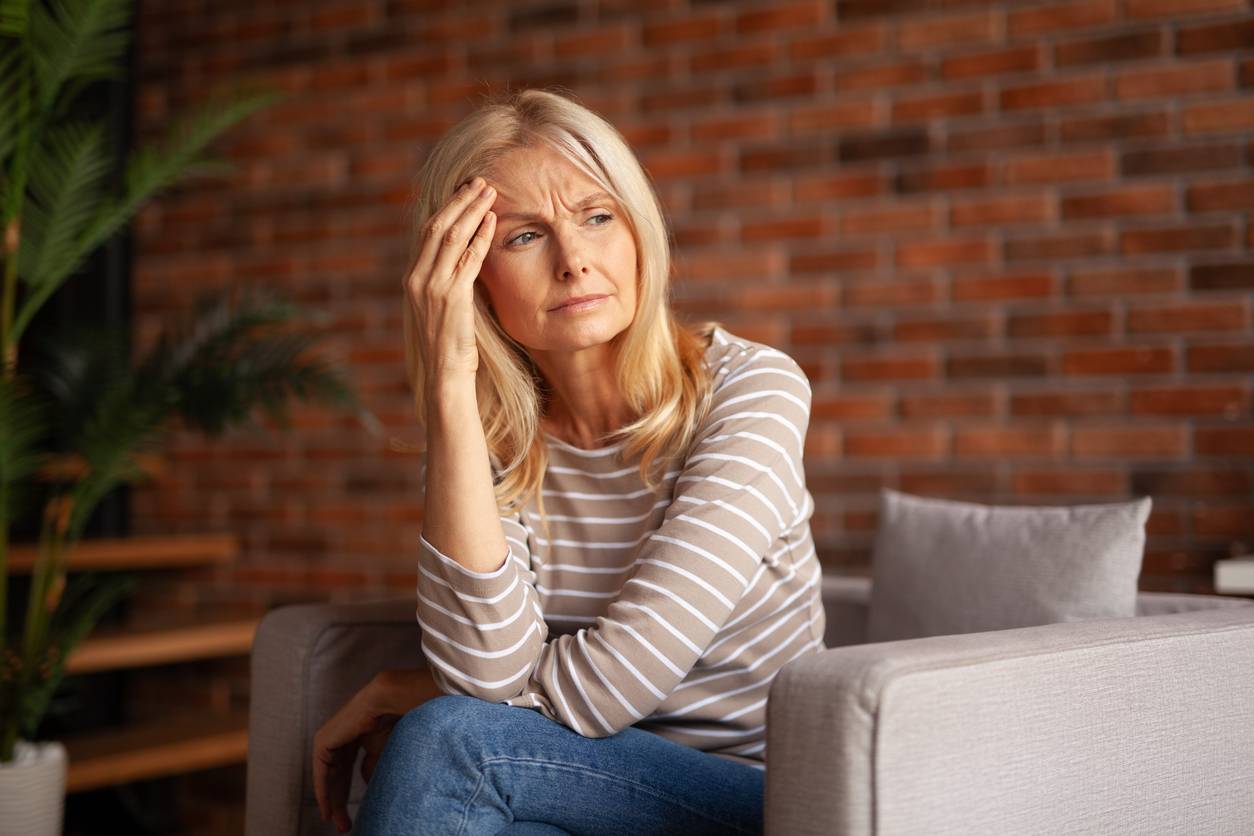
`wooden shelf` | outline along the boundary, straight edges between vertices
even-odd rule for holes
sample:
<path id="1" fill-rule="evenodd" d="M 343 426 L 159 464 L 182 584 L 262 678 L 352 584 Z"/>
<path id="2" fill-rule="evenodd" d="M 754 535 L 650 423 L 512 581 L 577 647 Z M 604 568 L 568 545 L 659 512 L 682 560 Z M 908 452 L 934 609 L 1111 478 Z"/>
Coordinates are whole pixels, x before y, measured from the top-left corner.
<path id="1" fill-rule="evenodd" d="M 72 652 L 65 668 L 69 675 L 140 667 L 227 656 L 250 654 L 253 638 L 261 617 L 251 617 L 246 619 L 136 630 L 128 629 L 113 631 L 98 630 Z"/>
<path id="2" fill-rule="evenodd" d="M 107 786 L 244 762 L 247 756 L 248 714 L 246 709 L 239 709 L 223 715 L 190 714 L 118 729 L 94 731 L 62 739 L 68 755 L 67 793 L 75 793 Z"/>
<path id="3" fill-rule="evenodd" d="M 72 547 L 67 566 L 68 571 L 107 571 L 179 568 L 229 563 L 235 560 L 239 552 L 238 538 L 231 533 L 146 536 L 81 540 Z M 37 544 L 10 544 L 8 551 L 8 569 L 15 574 L 28 574 L 33 570 L 38 552 Z"/>

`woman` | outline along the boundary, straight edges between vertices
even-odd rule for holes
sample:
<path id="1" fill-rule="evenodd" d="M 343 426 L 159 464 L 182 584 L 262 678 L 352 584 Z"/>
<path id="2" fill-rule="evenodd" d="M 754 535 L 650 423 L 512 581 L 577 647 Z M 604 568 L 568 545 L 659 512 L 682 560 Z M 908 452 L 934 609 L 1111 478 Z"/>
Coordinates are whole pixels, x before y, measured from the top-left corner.
<path id="1" fill-rule="evenodd" d="M 426 670 L 383 672 L 321 728 L 315 741 L 315 783 L 321 814 L 347 831 L 346 797 L 357 748 L 366 748 L 361 774 L 370 783 L 359 812 L 359 833 L 717 833 L 762 831 L 766 707 L 770 679 L 789 660 L 823 649 L 824 619 L 802 459 L 810 405 L 809 381 L 790 356 L 710 323 L 691 329 L 678 323 L 668 305 L 669 239 L 659 203 L 642 167 L 614 127 L 567 96 L 529 89 L 481 107 L 452 129 L 431 152 L 421 175 L 413 267 L 407 277 L 404 334 L 408 377 L 426 430 L 424 526 L 420 536 L 417 613 Z"/>

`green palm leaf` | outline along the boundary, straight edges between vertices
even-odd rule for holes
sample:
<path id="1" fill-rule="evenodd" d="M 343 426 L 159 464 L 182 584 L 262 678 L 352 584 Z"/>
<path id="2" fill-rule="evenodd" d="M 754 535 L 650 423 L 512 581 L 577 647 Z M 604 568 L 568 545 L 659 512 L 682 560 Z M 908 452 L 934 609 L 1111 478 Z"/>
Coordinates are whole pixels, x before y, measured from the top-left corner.
<path id="1" fill-rule="evenodd" d="M 124 177 L 125 187 L 121 197 L 100 202 L 86 227 L 61 258 L 56 258 L 48 273 L 35 277 L 25 276 L 32 289 L 23 302 L 14 320 L 11 340 L 18 340 L 34 315 L 66 278 L 79 268 L 91 253 L 125 225 L 144 202 L 185 174 L 189 168 L 218 172 L 224 169 L 219 161 L 202 159 L 198 156 L 209 143 L 226 129 L 284 95 L 277 91 L 265 91 L 236 100 L 218 101 L 214 99 L 176 122 L 162 149 L 146 147 L 133 152 L 126 164 Z"/>
<path id="2" fill-rule="evenodd" d="M 65 263 L 74 256 L 76 243 L 100 208 L 111 171 L 112 163 L 103 123 L 70 122 L 50 130 L 44 142 L 33 151 L 28 168 L 29 199 L 24 210 L 22 247 L 19 256 L 19 273 L 31 284 L 48 281 L 50 277 L 66 275 L 73 266 Z"/>

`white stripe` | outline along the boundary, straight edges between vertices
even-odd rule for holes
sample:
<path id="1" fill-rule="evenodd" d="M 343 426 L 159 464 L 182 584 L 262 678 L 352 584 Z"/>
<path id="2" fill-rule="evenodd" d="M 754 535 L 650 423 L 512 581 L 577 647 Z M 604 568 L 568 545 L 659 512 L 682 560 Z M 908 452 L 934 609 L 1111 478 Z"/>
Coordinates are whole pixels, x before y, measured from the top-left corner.
<path id="1" fill-rule="evenodd" d="M 421 639 L 420 644 L 427 660 L 433 663 L 442 671 L 450 673 L 463 680 L 481 688 L 492 689 L 498 688 L 515 681 L 529 672 L 532 667 L 532 663 L 528 663 L 515 674 L 504 679 L 494 681 L 482 680 L 469 675 L 432 653 L 426 643 L 425 639 Z"/>
<path id="2" fill-rule="evenodd" d="M 658 566 L 684 576 L 707 591 L 715 597 L 729 609 L 734 608 L 734 603 L 710 584 L 698 576 L 672 563 L 649 558 L 644 560 L 644 563 Z"/>
<path id="3" fill-rule="evenodd" d="M 589 635 L 598 640 L 611 655 L 612 655 L 638 679 L 646 688 L 651 693 L 659 700 L 664 699 L 665 695 L 658 690 L 632 663 L 614 648 L 602 637 L 600 633 L 590 632 Z"/>
<path id="4" fill-rule="evenodd" d="M 588 694 L 576 673 L 576 670 L 571 658 L 569 642 L 563 643 L 565 651 L 564 660 L 566 667 L 571 672 L 571 677 L 585 704 L 607 734 L 614 735 L 615 731 L 598 710 L 593 699 Z"/>
<path id="5" fill-rule="evenodd" d="M 699 505 L 714 504 L 723 509 L 740 517 L 757 529 L 768 542 L 773 538 L 766 528 L 751 515 L 734 505 L 719 499 L 707 499 L 681 494 L 674 499 Z"/>
<path id="6" fill-rule="evenodd" d="M 709 628 L 711 632 L 717 632 L 718 627 L 700 611 L 665 587 L 653 584 L 638 577 L 633 577 L 626 583 L 636 583 L 660 593 L 672 599 Z"/>
<path id="7" fill-rule="evenodd" d="M 742 418 L 760 418 L 777 422 L 785 426 L 797 441 L 799 449 L 804 450 L 804 443 L 802 435 L 795 425 L 776 412 L 762 411 L 744 411 L 725 416 L 715 420 L 704 429 L 708 432 L 727 421 Z"/>
<path id="8" fill-rule="evenodd" d="M 679 546 L 703 557 L 723 569 L 738 581 L 742 587 L 747 586 L 748 580 L 739 572 L 720 558 L 707 550 L 681 539 L 654 533 L 650 538 L 656 541 L 669 543 Z"/>
<path id="9" fill-rule="evenodd" d="M 556 663 L 561 661 L 559 657 L 554 659 L 555 663 L 551 669 L 551 682 L 553 691 L 565 712 L 565 716 L 574 730 L 581 735 L 587 737 L 582 725 L 575 714 L 570 708 L 561 689 L 559 681 L 562 665 Z M 555 656 L 561 645 L 552 645 Z M 565 669 L 573 676 L 573 669 L 568 667 Z"/>
<path id="10" fill-rule="evenodd" d="M 527 603 L 525 595 L 512 615 L 502 621 L 492 622 L 477 621 L 455 613 L 447 609 L 419 592 L 418 597 L 419 601 L 444 614 L 456 621 L 480 631 L 494 630 L 506 627 L 513 623 L 521 614 Z"/>
<path id="11" fill-rule="evenodd" d="M 677 666 L 663 654 L 636 630 L 624 621 L 617 621 L 616 624 L 635 638 L 644 646 L 665 666 L 672 671 L 673 674 L 681 679 L 685 675 L 686 671 Z"/>
<path id="12" fill-rule="evenodd" d="M 420 543 L 444 563 L 462 574 L 478 579 L 492 579 L 501 577 L 507 570 L 509 563 L 509 554 L 508 550 L 501 566 L 490 572 L 479 572 L 468 569 L 455 560 L 443 554 L 426 539 L 420 531 Z"/>
<path id="13" fill-rule="evenodd" d="M 768 437 L 748 431 L 739 431 L 730 434 L 708 437 L 702 440 L 701 444 L 719 441 L 735 437 L 749 438 L 759 442 L 775 450 L 788 467 L 797 486 L 801 489 L 805 489 L 804 479 L 798 472 L 794 463 L 795 454 Z"/>
<path id="14" fill-rule="evenodd" d="M 529 639 L 533 631 L 537 630 L 539 626 L 534 622 L 530 623 L 518 641 L 506 648 L 494 651 L 484 651 L 463 644 L 454 640 L 450 637 L 434 628 L 419 615 L 417 619 L 425 635 L 433 636 L 464 653 L 481 658 L 492 659 L 507 657 L 517 652 Z"/>
<path id="15" fill-rule="evenodd" d="M 774 582 L 772 585 L 757 603 L 723 625 L 724 633 L 750 615 L 759 607 L 770 600 L 777 588 L 790 580 L 796 575 L 797 567 L 808 561 L 817 568 L 812 577 L 785 601 L 784 606 L 812 587 L 818 581 L 821 574 L 821 565 L 816 560 L 810 561 L 811 557 L 817 557 L 813 547 L 808 555 L 801 560 L 791 566 L 788 574 Z M 736 633 L 729 633 L 718 639 L 715 644 L 720 644 Z"/>
<path id="16" fill-rule="evenodd" d="M 620 606 L 642 610 L 666 629 L 695 654 L 699 657 L 702 653 L 701 648 L 688 639 L 686 635 L 673 626 L 654 610 L 647 606 L 628 601 L 619 601 Z M 595 617 L 589 620 L 595 621 Z"/>
<path id="17" fill-rule="evenodd" d="M 583 652 L 583 657 L 587 662 L 592 671 L 606 689 L 615 696 L 615 697 L 635 722 L 641 718 L 641 714 L 602 673 L 593 660 L 592 655 L 586 641 L 587 630 L 580 630 L 574 634 L 577 642 Z"/>
<path id="18" fill-rule="evenodd" d="M 457 590 L 445 580 L 426 569 L 419 562 L 418 567 L 420 575 L 428 578 L 437 584 L 446 587 L 461 600 L 477 604 L 494 604 L 509 595 L 517 585 L 519 580 L 516 576 L 514 580 L 505 590 L 491 597 L 477 596 Z M 418 589 L 421 590 L 421 584 Z"/>
<path id="19" fill-rule="evenodd" d="M 682 476 L 676 481 L 681 482 L 690 481 L 711 482 L 735 489 L 744 491 L 754 496 L 774 515 L 781 529 L 786 529 L 786 523 L 773 504 L 769 502 L 762 493 L 752 486 L 738 483 L 717 476 L 709 475 L 694 476 Z"/>
<path id="20" fill-rule="evenodd" d="M 798 509 L 792 497 L 791 493 L 776 474 L 773 467 L 761 464 L 754 460 L 746 457 L 720 453 L 704 453 L 690 457 L 689 462 L 711 459 L 722 461 L 733 461 L 742 463 L 764 474 L 773 481 L 785 498 L 793 515 L 797 515 Z"/>

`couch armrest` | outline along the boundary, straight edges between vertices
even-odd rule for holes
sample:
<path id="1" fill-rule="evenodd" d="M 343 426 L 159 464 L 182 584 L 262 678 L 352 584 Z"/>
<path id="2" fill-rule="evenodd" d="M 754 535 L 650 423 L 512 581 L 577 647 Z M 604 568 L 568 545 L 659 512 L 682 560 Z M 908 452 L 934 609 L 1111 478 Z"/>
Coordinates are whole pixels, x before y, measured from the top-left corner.
<path id="1" fill-rule="evenodd" d="M 1254 699 L 1254 605 L 1133 618 L 1092 620 L 1035 627 L 838 647 L 792 661 L 779 672 L 769 689 L 766 802 L 767 834 L 1058 834 L 1254 832 Z"/>
<path id="2" fill-rule="evenodd" d="M 381 669 L 425 667 L 413 598 L 333 604 L 304 604 L 279 607 L 267 613 L 258 626 L 252 648 L 246 803 L 246 832 L 247 836 L 304 836 L 308 834 L 337 834 L 334 824 L 321 822 L 313 790 L 311 766 L 313 736 L 322 723 Z M 349 813 L 353 816 L 366 787 L 358 772 L 359 755 L 349 799 Z"/>

